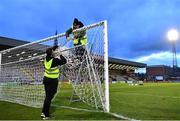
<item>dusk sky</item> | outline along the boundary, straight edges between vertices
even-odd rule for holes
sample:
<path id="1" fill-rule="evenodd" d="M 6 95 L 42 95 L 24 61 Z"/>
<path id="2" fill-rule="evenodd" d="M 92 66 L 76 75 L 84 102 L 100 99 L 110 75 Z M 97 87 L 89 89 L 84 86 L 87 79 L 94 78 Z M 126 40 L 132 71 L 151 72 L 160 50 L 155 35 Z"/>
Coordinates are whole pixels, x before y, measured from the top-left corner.
<path id="1" fill-rule="evenodd" d="M 0 36 L 18 39 L 28 41 L 33 41 L 48 37 L 54 35 L 55 31 L 58 30 L 58 33 L 62 33 L 66 31 L 71 25 L 75 17 L 82 21 L 86 25 L 88 25 L 99 21 L 106 20 L 108 21 L 108 28 L 109 50 L 109 56 L 124 59 L 140 62 L 146 63 L 149 65 L 172 65 L 171 44 L 167 41 L 166 34 L 169 29 L 174 28 L 180 31 L 180 0 L 0 0 Z M 180 64 L 180 38 L 177 42 L 177 50 L 178 64 Z"/>

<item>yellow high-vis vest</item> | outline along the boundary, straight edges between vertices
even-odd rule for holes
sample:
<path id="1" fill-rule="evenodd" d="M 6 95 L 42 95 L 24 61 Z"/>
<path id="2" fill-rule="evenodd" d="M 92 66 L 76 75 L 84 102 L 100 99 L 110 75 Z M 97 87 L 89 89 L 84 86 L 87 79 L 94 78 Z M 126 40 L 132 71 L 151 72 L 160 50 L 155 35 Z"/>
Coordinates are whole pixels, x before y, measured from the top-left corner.
<path id="1" fill-rule="evenodd" d="M 50 78 L 54 79 L 59 77 L 59 72 L 60 74 L 59 70 L 59 69 L 60 68 L 56 67 L 51 68 L 51 67 L 53 60 L 54 59 L 52 59 L 47 62 L 45 58 L 44 63 L 45 70 L 44 75 L 44 76 Z"/>
<path id="2" fill-rule="evenodd" d="M 80 38 L 80 44 L 82 45 L 86 45 L 87 43 L 87 36 L 85 34 L 83 37 L 75 39 L 73 41 L 74 46 L 75 45 L 79 44 L 79 40 Z M 77 33 L 74 33 L 74 37 L 76 34 Z"/>

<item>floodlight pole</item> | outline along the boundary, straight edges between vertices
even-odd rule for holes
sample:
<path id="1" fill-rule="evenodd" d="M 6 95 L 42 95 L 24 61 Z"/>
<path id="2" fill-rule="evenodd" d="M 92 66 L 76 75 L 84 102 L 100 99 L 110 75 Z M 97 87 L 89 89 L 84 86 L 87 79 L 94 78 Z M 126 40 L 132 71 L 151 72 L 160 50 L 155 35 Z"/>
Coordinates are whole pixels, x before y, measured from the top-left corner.
<path id="1" fill-rule="evenodd" d="M 107 28 L 107 22 L 105 19 L 104 24 L 104 67 L 105 65 L 104 69 L 105 83 L 105 112 L 109 112 L 110 111 L 109 106 L 109 76 L 108 61 L 108 36 L 107 31 L 108 33 Z"/>
<path id="2" fill-rule="evenodd" d="M 172 46 L 172 63 L 173 73 L 175 73 L 176 69 L 178 66 L 177 62 L 176 49 L 176 43 L 179 38 L 179 33 L 176 29 L 172 29 L 168 31 L 167 36 L 169 41 L 171 42 Z"/>
<path id="3" fill-rule="evenodd" d="M 176 53 L 176 42 L 177 42 L 179 38 L 179 34 L 178 30 L 174 29 L 170 29 L 167 33 L 167 37 L 170 42 L 171 42 L 172 46 L 172 61 L 173 75 L 175 74 L 176 70 L 177 66 L 178 68 Z"/>
<path id="4" fill-rule="evenodd" d="M 177 66 L 178 66 L 177 62 L 176 49 L 176 41 L 173 41 L 172 44 L 172 49 L 173 63 L 173 71 L 175 72 Z"/>

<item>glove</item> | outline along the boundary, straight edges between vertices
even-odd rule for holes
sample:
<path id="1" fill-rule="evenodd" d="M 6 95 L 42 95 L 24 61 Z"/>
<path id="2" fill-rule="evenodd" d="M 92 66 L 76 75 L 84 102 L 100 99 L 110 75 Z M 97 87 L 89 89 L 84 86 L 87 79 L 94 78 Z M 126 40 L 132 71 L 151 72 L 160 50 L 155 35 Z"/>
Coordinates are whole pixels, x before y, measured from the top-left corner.
<path id="1" fill-rule="evenodd" d="M 67 39 L 72 32 L 73 31 L 71 27 L 70 29 L 67 30 L 65 34 L 66 38 Z"/>
<path id="2" fill-rule="evenodd" d="M 67 32 L 65 33 L 66 39 L 69 37 L 69 33 Z"/>
<path id="3" fill-rule="evenodd" d="M 72 40 L 75 38 L 72 36 L 70 36 L 66 38 L 67 41 Z"/>
<path id="4" fill-rule="evenodd" d="M 54 47 L 52 48 L 54 52 L 58 47 L 58 45 L 54 45 L 56 46 L 52 46 Z"/>

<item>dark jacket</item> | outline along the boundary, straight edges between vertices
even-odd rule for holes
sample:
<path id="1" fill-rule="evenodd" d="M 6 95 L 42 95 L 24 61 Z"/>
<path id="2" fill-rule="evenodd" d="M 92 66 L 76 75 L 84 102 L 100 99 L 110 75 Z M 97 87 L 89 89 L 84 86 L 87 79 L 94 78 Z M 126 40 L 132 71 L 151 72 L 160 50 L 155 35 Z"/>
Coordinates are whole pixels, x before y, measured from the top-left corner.
<path id="1" fill-rule="evenodd" d="M 59 47 L 57 45 L 51 48 L 48 48 L 46 51 L 46 55 L 47 53 L 46 57 L 46 61 L 48 61 L 52 59 L 53 59 L 52 63 L 51 68 L 55 67 L 59 65 L 62 65 L 67 63 L 67 60 L 63 57 L 65 56 L 60 55 L 60 59 L 52 57 L 53 50 L 54 51 Z"/>
<path id="2" fill-rule="evenodd" d="M 46 50 L 47 57 L 46 55 L 46 61 L 51 61 L 49 60 L 53 59 L 52 63 L 51 68 L 61 65 L 68 63 L 67 62 L 66 58 L 64 56 L 60 55 L 60 59 L 52 57 L 52 56 L 48 54 L 47 55 L 47 50 L 51 50 L 51 54 L 52 54 L 52 50 L 53 51 L 59 46 L 55 46 L 52 48 L 50 48 Z M 49 82 L 49 81 L 50 78 L 44 76 L 44 78 L 43 83 L 48 82 Z M 57 82 L 57 79 L 50 79 L 52 80 L 56 80 Z M 52 81 L 50 81 L 50 82 L 54 82 Z"/>
<path id="3" fill-rule="evenodd" d="M 61 59 L 56 58 L 48 56 L 46 56 L 46 61 L 48 61 L 52 59 L 53 59 L 52 63 L 51 68 L 55 67 L 59 65 L 62 65 L 67 63 L 67 60 L 63 57 L 65 56 L 60 55 L 60 57 Z"/>

